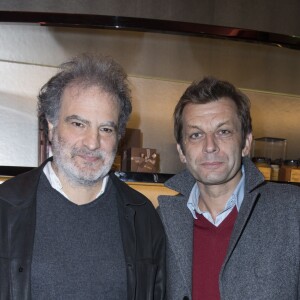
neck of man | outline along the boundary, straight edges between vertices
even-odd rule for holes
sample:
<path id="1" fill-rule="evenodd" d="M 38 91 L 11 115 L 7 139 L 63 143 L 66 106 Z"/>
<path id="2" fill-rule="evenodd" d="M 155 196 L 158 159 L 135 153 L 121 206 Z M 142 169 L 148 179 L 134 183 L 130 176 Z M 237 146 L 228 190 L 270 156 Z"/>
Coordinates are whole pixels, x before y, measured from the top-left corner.
<path id="1" fill-rule="evenodd" d="M 217 216 L 223 211 L 227 202 L 231 196 L 239 182 L 242 175 L 240 175 L 227 182 L 223 184 L 213 185 L 209 185 L 198 182 L 198 185 L 200 192 L 199 200 L 198 205 L 200 210 L 204 212 L 207 211 L 209 212 L 215 222 Z"/>
<path id="2" fill-rule="evenodd" d="M 85 186 L 76 184 L 71 181 L 65 180 L 63 180 L 59 179 L 61 180 L 62 188 L 65 193 L 70 201 L 78 205 L 82 205 L 87 204 L 95 200 L 101 189 L 103 180 L 99 180 L 99 181 L 92 185 Z"/>
<path id="3" fill-rule="evenodd" d="M 52 163 L 53 170 L 59 179 L 63 191 L 67 196 L 70 201 L 78 205 L 82 205 L 87 204 L 95 200 L 100 192 L 102 187 L 103 178 L 90 184 L 82 184 L 71 179 L 66 176 L 63 171 L 57 168 L 55 164 Z"/>

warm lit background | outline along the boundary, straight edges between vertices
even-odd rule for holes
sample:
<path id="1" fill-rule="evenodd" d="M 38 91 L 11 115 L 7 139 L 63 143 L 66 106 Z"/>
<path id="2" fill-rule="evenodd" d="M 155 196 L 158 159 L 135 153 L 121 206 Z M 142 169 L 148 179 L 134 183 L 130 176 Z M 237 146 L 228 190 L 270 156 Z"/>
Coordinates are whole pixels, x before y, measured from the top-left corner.
<path id="1" fill-rule="evenodd" d="M 36 96 L 40 87 L 56 72 L 56 66 L 70 57 L 82 52 L 91 51 L 111 55 L 123 65 L 129 74 L 133 95 L 134 111 L 128 127 L 140 128 L 143 134 L 143 147 L 156 148 L 161 158 L 161 173 L 175 173 L 182 167 L 177 157 L 172 127 L 172 115 L 174 107 L 182 93 L 192 80 L 200 79 L 206 75 L 213 75 L 230 81 L 245 91 L 252 101 L 252 111 L 255 137 L 269 136 L 288 138 L 287 158 L 300 158 L 300 83 L 300 52 L 296 50 L 274 47 L 273 46 L 187 36 L 112 30 L 40 27 L 36 25 L 8 24 L 0 24 L 0 33 L 0 165 L 37 166 L 38 139 L 38 133 L 36 113 Z"/>

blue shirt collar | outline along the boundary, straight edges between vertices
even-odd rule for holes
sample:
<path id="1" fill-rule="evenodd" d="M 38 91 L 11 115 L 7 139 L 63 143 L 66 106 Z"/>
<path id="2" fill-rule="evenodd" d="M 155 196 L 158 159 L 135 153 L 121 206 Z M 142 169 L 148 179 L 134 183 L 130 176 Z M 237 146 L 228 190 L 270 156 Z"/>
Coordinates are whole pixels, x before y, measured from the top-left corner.
<path id="1" fill-rule="evenodd" d="M 222 212 L 220 214 L 227 212 L 232 210 L 234 206 L 236 206 L 238 211 L 239 211 L 242 204 L 244 198 L 245 180 L 245 175 L 244 166 L 242 166 L 242 176 L 239 182 L 231 196 L 226 203 L 224 208 Z M 200 192 L 199 188 L 196 181 L 193 187 L 190 194 L 187 204 L 188 209 L 190 210 L 194 218 L 197 219 L 196 215 L 196 211 L 199 214 L 203 214 L 203 213 L 199 208 L 198 204 Z M 228 215 L 227 213 L 226 216 Z"/>

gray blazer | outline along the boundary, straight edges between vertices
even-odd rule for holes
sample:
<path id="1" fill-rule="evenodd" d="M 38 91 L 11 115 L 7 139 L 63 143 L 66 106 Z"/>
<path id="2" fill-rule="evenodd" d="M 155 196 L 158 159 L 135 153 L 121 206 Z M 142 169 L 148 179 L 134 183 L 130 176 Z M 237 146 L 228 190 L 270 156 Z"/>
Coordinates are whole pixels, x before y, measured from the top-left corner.
<path id="1" fill-rule="evenodd" d="M 226 257 L 219 276 L 219 284 L 221 299 L 232 300 L 258 300 L 262 299 L 277 300 L 293 300 L 300 299 L 300 187 L 290 184 L 269 183 L 265 182 L 263 177 L 247 157 L 243 162 L 245 169 L 245 196 L 234 227 Z M 166 186 L 178 192 L 177 196 L 159 196 L 159 212 L 167 233 L 167 299 L 172 300 L 192 299 L 192 262 L 193 218 L 186 205 L 191 190 L 195 181 L 189 172 L 185 170 L 166 182 Z"/>

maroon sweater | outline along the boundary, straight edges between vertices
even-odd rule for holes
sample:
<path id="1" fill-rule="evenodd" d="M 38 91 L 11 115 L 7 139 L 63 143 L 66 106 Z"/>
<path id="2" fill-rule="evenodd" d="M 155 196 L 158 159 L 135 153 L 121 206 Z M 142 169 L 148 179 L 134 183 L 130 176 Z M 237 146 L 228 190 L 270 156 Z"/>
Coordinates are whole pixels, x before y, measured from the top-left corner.
<path id="1" fill-rule="evenodd" d="M 201 215 L 197 214 L 197 219 L 194 220 L 193 242 L 193 271 L 192 300 L 219 300 L 220 298 L 218 279 L 221 268 L 225 258 L 230 238 L 237 215 L 237 209 L 235 207 L 222 223 L 217 227 L 210 223 L 206 218 Z"/>

